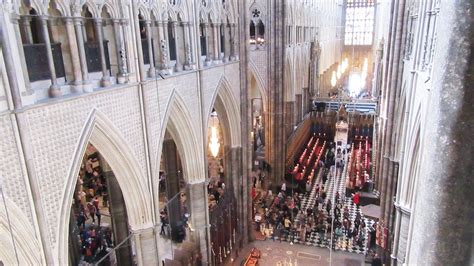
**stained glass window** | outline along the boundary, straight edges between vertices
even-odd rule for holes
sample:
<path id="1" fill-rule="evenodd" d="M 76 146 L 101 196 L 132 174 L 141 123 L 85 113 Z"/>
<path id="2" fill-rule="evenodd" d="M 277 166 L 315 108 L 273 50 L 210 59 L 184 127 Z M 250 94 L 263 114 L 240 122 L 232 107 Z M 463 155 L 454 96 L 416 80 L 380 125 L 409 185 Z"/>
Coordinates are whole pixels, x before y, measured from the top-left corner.
<path id="1" fill-rule="evenodd" d="M 345 37 L 344 41 L 345 45 L 372 45 L 375 14 L 375 9 L 374 0 L 347 0 L 346 9 L 345 32 Z"/>

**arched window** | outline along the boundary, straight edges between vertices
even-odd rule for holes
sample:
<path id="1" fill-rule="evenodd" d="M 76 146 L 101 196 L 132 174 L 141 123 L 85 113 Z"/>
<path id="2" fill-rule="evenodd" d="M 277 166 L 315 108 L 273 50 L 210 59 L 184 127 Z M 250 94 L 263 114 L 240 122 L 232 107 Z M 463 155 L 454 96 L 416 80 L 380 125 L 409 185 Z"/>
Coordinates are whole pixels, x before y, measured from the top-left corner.
<path id="1" fill-rule="evenodd" d="M 206 31 L 206 28 L 203 22 L 202 24 L 201 22 L 200 27 L 200 38 L 201 52 L 201 56 L 206 56 L 207 54 L 206 38 L 207 34 L 205 31 Z"/>
<path id="2" fill-rule="evenodd" d="M 169 40 L 169 44 L 170 60 L 176 60 L 177 56 L 176 55 L 176 36 L 174 36 L 172 22 L 170 19 L 167 24 L 168 28 L 167 26 Z"/>
<path id="3" fill-rule="evenodd" d="M 250 24 L 250 38 L 251 40 L 255 40 L 256 38 L 256 32 L 255 25 L 253 21 L 251 21 Z"/>
<path id="4" fill-rule="evenodd" d="M 346 5 L 345 34 L 345 38 L 344 45 L 372 45 L 375 16 L 375 6 L 374 1 L 370 0 L 362 0 L 357 2 L 353 1 L 348 1 Z"/>
<path id="5" fill-rule="evenodd" d="M 40 25 L 39 25 L 37 17 L 37 13 L 35 9 L 32 8 L 29 13 L 31 20 L 30 24 L 31 30 L 31 42 L 37 44 L 37 43 L 41 43 L 43 42 L 41 39 L 41 32 L 39 28 Z"/>
<path id="6" fill-rule="evenodd" d="M 265 31 L 265 27 L 262 21 L 263 20 L 259 20 L 257 24 L 257 39 L 259 38 L 264 39 Z"/>

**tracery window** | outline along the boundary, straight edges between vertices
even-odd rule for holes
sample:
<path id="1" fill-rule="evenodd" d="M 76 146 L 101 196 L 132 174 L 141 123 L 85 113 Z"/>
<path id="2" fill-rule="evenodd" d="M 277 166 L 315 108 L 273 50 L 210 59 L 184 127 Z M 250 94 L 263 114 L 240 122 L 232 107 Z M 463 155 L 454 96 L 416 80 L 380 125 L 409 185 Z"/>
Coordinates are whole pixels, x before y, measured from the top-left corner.
<path id="1" fill-rule="evenodd" d="M 425 31 L 424 35 L 422 59 L 421 63 L 423 63 L 421 67 L 423 71 L 430 69 L 434 54 L 437 38 L 436 30 L 437 26 L 437 18 L 439 14 L 440 6 L 440 0 L 430 0 L 426 6 L 425 15 Z"/>
<path id="2" fill-rule="evenodd" d="M 408 12 L 407 32 L 405 42 L 406 40 L 405 47 L 405 59 L 409 60 L 411 57 L 413 49 L 414 37 L 414 35 L 418 18 L 418 13 L 419 1 L 417 0 L 413 0 L 411 4 L 411 6 Z"/>
<path id="3" fill-rule="evenodd" d="M 373 39 L 374 22 L 375 14 L 375 7 L 374 0 L 347 0 L 346 7 L 345 34 L 345 38 L 344 45 L 372 45 Z"/>

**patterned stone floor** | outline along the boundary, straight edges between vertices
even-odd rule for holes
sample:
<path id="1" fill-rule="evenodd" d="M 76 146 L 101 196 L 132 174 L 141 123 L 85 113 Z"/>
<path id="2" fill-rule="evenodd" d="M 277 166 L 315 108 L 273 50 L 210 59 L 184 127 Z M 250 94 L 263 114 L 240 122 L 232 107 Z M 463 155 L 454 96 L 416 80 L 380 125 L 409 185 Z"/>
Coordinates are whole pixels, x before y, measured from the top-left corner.
<path id="1" fill-rule="evenodd" d="M 338 251 L 334 251 L 330 252 L 328 248 L 319 248 L 311 246 L 293 245 L 283 242 L 268 240 L 264 241 L 256 241 L 251 243 L 244 248 L 237 258 L 232 261 L 228 260 L 225 265 L 241 265 L 242 261 L 244 261 L 253 247 L 257 248 L 261 251 L 262 255 L 258 265 L 267 266 L 320 266 L 329 266 L 332 257 L 332 266 L 359 266 L 364 265 L 364 255 Z"/>
<path id="2" fill-rule="evenodd" d="M 349 219 L 351 222 L 351 229 L 354 229 L 354 224 L 357 214 L 359 214 L 366 224 L 366 228 L 364 230 L 364 237 L 362 242 L 358 244 L 354 242 L 352 238 L 348 238 L 345 232 L 343 236 L 337 239 L 334 236 L 332 245 L 335 250 L 342 251 L 346 251 L 359 254 L 367 254 L 368 248 L 368 229 L 373 225 L 374 221 L 365 217 L 359 208 L 353 203 L 351 198 L 345 198 L 346 190 L 345 182 L 346 183 L 347 168 L 345 168 L 340 170 L 338 169 L 336 174 L 331 168 L 331 171 L 326 182 L 322 185 L 321 171 L 319 171 L 313 185 L 313 190 L 302 198 L 300 212 L 297 216 L 297 221 L 300 217 L 302 211 L 311 208 L 315 205 L 316 197 L 315 188 L 318 183 L 320 187 L 324 185 L 327 195 L 324 203 L 327 204 L 329 199 L 333 203 L 335 202 L 336 192 L 338 192 L 341 197 L 342 205 L 340 221 L 343 221 L 343 211 L 346 206 L 349 211 Z M 293 231 L 287 236 L 283 236 L 282 240 L 287 242 L 325 248 L 331 246 L 331 234 L 327 232 L 323 233 L 319 233 L 314 229 L 306 233 L 305 242 L 301 241 L 299 234 Z M 327 218 L 328 214 L 324 207 L 323 210 Z M 348 156 L 346 156 L 346 161 L 348 161 Z"/>

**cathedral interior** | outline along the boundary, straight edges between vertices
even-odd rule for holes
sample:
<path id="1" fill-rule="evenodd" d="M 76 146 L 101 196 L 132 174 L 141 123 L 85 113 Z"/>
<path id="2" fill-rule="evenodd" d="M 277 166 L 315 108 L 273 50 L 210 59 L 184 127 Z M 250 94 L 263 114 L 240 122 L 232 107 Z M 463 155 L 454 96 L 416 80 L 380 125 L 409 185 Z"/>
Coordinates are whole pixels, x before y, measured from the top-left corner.
<path id="1" fill-rule="evenodd" d="M 474 265 L 474 129 L 474 2 L 469 0 L 2 0 L 0 6 L 0 265 L 160 265 L 164 266 L 227 265 Z"/>

